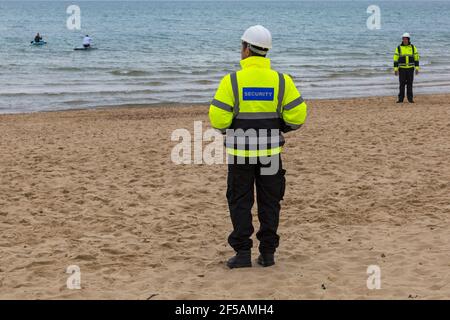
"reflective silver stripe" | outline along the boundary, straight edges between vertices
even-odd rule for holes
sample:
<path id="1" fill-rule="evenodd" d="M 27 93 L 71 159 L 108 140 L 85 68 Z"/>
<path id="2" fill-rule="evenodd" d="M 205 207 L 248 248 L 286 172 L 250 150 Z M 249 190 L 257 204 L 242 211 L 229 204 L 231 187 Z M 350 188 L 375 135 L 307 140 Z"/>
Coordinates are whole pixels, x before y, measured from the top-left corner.
<path id="1" fill-rule="evenodd" d="M 280 117 L 281 117 L 281 111 L 282 103 L 285 91 L 285 79 L 283 74 L 278 72 L 279 80 L 278 99 L 277 112 Z"/>
<path id="2" fill-rule="evenodd" d="M 304 101 L 302 97 L 298 97 L 300 98 L 294 99 L 294 100 L 283 107 L 283 110 L 290 110 L 299 105 L 303 103 Z"/>
<path id="3" fill-rule="evenodd" d="M 279 114 L 276 112 L 254 112 L 256 113 L 250 112 L 241 112 L 243 113 L 239 113 L 236 117 L 238 119 L 268 119 L 279 118 Z"/>
<path id="4" fill-rule="evenodd" d="M 281 140 L 279 135 L 268 137 L 246 136 L 233 136 L 227 135 L 226 137 L 225 146 L 229 148 L 239 149 L 244 150 L 246 149 L 251 150 L 255 150 L 259 147 L 267 148 L 268 146 L 271 148 L 282 146 L 285 140 Z"/>
<path id="5" fill-rule="evenodd" d="M 276 148 L 282 146 L 280 143 L 274 143 L 270 146 L 266 143 L 244 144 L 246 143 L 240 142 L 242 143 L 234 143 L 234 144 L 230 142 L 230 143 L 226 145 L 227 148 L 231 148 L 237 150 L 264 150 Z"/>
<path id="6" fill-rule="evenodd" d="M 231 72 L 230 76 L 234 98 L 235 99 L 233 111 L 234 111 L 234 116 L 236 117 L 239 113 L 239 92 L 238 88 L 237 77 L 236 72 L 232 73 Z"/>
<path id="7" fill-rule="evenodd" d="M 295 130 L 301 127 L 303 125 L 301 124 L 293 124 L 286 122 L 285 121 L 286 125 L 287 125 L 293 129 Z"/>
<path id="8" fill-rule="evenodd" d="M 231 112 L 233 111 L 233 107 L 227 104 L 215 99 L 213 99 L 211 103 L 214 106 L 226 111 Z"/>

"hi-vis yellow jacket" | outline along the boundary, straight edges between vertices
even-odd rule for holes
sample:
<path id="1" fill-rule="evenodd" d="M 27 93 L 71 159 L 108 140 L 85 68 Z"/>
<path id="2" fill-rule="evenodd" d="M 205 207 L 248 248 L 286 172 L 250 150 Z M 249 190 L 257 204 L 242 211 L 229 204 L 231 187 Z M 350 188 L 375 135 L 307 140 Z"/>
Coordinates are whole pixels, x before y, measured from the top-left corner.
<path id="1" fill-rule="evenodd" d="M 394 56 L 394 71 L 398 71 L 399 68 L 404 68 L 406 69 L 415 67 L 416 70 L 419 70 L 419 55 L 417 49 L 414 45 L 410 44 L 406 46 L 402 44 L 397 47 Z"/>
<path id="2" fill-rule="evenodd" d="M 268 156 L 280 153 L 285 141 L 281 133 L 299 129 L 305 121 L 307 114 L 307 106 L 294 84 L 290 76 L 278 72 L 270 68 L 270 59 L 262 57 L 252 56 L 240 61 L 242 70 L 226 75 L 222 80 L 208 111 L 212 127 L 227 133 L 226 140 L 227 154 L 246 157 Z M 252 135 L 257 137 L 258 143 L 252 143 Z M 240 144 L 239 141 L 246 141 Z"/>

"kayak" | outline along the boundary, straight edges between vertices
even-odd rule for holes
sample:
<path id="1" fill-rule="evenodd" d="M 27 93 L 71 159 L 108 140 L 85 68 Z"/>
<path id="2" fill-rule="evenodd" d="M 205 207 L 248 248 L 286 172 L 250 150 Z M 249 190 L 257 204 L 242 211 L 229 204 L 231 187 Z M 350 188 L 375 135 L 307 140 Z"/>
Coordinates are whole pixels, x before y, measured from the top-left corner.
<path id="1" fill-rule="evenodd" d="M 74 48 L 74 50 L 83 50 L 85 51 L 90 50 L 94 50 L 98 48 L 93 47 L 86 47 L 88 48 L 82 47 L 76 47 L 78 48 Z"/>
<path id="2" fill-rule="evenodd" d="M 40 42 L 31 41 L 31 44 L 37 46 L 44 45 L 48 43 L 45 41 L 38 41 Z"/>

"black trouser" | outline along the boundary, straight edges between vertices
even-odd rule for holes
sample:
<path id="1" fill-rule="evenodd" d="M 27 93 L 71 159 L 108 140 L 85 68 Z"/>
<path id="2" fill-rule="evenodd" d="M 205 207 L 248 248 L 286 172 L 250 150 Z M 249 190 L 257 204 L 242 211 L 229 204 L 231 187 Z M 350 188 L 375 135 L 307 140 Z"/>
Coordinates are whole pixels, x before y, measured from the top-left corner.
<path id="1" fill-rule="evenodd" d="M 405 84 L 407 87 L 407 97 L 408 101 L 413 100 L 413 91 L 414 69 L 416 68 L 399 68 L 399 83 L 400 81 L 399 93 L 398 97 L 399 101 L 403 101 L 405 96 Z"/>
<path id="2" fill-rule="evenodd" d="M 232 164 L 228 163 L 227 198 L 232 222 L 233 226 L 233 230 L 229 236 L 228 241 L 232 248 L 236 251 L 245 250 L 249 250 L 253 244 L 250 238 L 254 231 L 251 210 L 254 203 L 254 186 L 256 183 L 256 191 L 258 210 L 258 216 L 260 223 L 260 228 L 256 235 L 260 242 L 259 249 L 260 253 L 274 253 L 279 244 L 279 238 L 277 231 L 279 222 L 280 206 L 280 201 L 283 199 L 285 187 L 285 171 L 282 167 L 280 154 L 272 157 L 276 159 L 279 164 L 275 174 L 271 175 L 261 174 L 261 168 L 271 166 L 260 161 L 255 164 L 239 164 L 235 162 Z"/>

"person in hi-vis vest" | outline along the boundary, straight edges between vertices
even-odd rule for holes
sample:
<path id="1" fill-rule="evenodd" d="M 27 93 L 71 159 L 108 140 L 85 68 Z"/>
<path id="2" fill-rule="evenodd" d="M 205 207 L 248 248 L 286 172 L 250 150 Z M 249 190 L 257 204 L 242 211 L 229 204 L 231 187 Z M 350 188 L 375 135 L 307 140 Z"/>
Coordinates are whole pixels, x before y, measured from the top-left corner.
<path id="1" fill-rule="evenodd" d="M 247 29 L 241 39 L 241 70 L 227 75 L 222 79 L 209 109 L 209 116 L 212 127 L 226 134 L 225 143 L 229 161 L 228 168 L 227 190 L 226 195 L 232 222 L 233 230 L 227 240 L 237 254 L 226 262 L 229 268 L 252 267 L 251 255 L 253 227 L 251 211 L 254 201 L 254 190 L 256 185 L 256 196 L 260 226 L 256 236 L 260 243 L 258 264 L 266 267 L 275 264 L 274 254 L 279 244 L 278 228 L 280 209 L 280 202 L 283 198 L 285 189 L 285 171 L 282 167 L 280 154 L 284 143 L 283 133 L 299 129 L 305 121 L 307 114 L 307 106 L 290 76 L 271 69 L 270 61 L 266 56 L 272 45 L 272 38 L 270 32 L 262 26 L 258 25 Z"/>
<path id="2" fill-rule="evenodd" d="M 402 103 L 404 99 L 405 95 L 405 85 L 407 88 L 407 98 L 410 103 L 414 103 L 413 94 L 413 90 L 414 72 L 417 76 L 419 72 L 419 54 L 417 48 L 411 44 L 410 39 L 411 38 L 409 33 L 405 33 L 402 37 L 402 43 L 396 49 L 394 56 L 394 71 L 396 76 L 399 76 L 399 81 L 400 85 L 399 90 L 398 99 L 397 103 Z"/>

